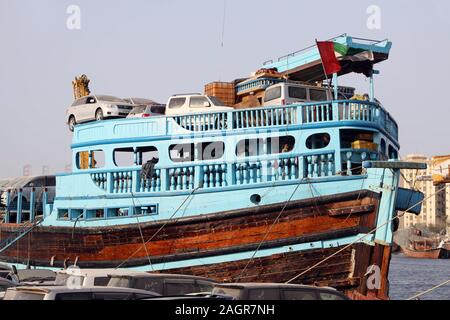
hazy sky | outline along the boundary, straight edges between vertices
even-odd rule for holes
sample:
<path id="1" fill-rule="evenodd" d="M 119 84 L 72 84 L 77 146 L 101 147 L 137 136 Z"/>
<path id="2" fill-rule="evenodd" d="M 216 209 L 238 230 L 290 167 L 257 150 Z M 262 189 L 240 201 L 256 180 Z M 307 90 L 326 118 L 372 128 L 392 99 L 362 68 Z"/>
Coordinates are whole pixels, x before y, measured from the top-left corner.
<path id="1" fill-rule="evenodd" d="M 39 0 L 0 0 L 0 130 L 1 144 L 0 177 L 21 175 L 23 165 L 32 164 L 34 174 L 40 174 L 44 164 L 53 172 L 63 171 L 66 164 L 70 163 L 70 148 L 71 136 L 65 125 L 65 108 L 72 103 L 72 79 L 85 72 L 91 79 L 91 88 L 94 93 L 110 94 L 123 97 L 132 96 L 148 97 L 163 102 L 173 93 L 202 91 L 205 83 L 216 80 L 231 80 L 248 75 L 260 67 L 263 62 L 310 45 L 317 39 L 326 39 L 344 33 L 356 36 L 379 39 L 389 38 L 394 43 L 390 59 L 377 67 L 381 72 L 376 85 L 376 95 L 399 122 L 402 153 L 450 154 L 450 104 L 445 95 L 450 92 L 448 81 L 450 73 L 450 1 L 413 1 L 401 0 L 380 1 L 370 0 L 317 1 L 259 0 L 251 1 L 225 0 L 185 1 Z M 381 30 L 370 30 L 367 26 L 367 7 L 376 4 L 381 8 Z M 65 24 L 69 16 L 66 11 L 70 5 L 78 5 L 81 10 L 81 30 L 69 30 Z M 362 91 L 367 92 L 368 84 L 361 75 L 346 79 L 345 84 L 354 84 Z M 226 15 L 223 34 L 224 6 Z"/>

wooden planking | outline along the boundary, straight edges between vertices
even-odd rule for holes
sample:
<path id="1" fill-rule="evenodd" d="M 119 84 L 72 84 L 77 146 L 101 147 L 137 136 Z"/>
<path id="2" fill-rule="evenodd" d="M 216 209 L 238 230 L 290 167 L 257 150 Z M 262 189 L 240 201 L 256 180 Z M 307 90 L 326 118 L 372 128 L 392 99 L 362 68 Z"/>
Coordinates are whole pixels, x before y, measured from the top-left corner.
<path id="1" fill-rule="evenodd" d="M 178 225 L 175 223 L 164 228 L 147 247 L 152 257 L 220 249 L 260 243 L 267 233 L 266 241 L 271 241 L 318 234 L 325 234 L 330 233 L 330 239 L 334 239 L 331 232 L 366 225 L 361 218 L 366 216 L 350 215 L 346 217 L 334 217 L 329 215 L 329 209 L 347 208 L 352 204 L 352 200 L 346 200 L 339 203 L 331 203 L 313 206 L 297 208 L 290 206 L 284 213 L 276 224 L 267 232 L 277 216 L 281 205 L 271 210 L 261 209 L 259 214 L 248 215 L 236 212 L 229 217 L 222 215 L 221 220 L 213 220 L 205 219 L 201 222 Z M 86 262 L 102 262 L 121 261 L 129 257 L 130 253 L 143 248 L 142 241 L 138 228 L 106 228 L 104 233 L 90 234 L 80 234 L 75 229 L 73 238 L 68 232 L 46 233 L 46 228 L 32 234 L 34 241 L 29 249 L 27 242 L 19 241 L 16 247 L 25 253 L 30 249 L 31 253 L 31 260 L 40 261 L 49 261 L 51 256 L 56 256 L 56 260 L 59 264 L 67 258 L 73 260 L 78 256 L 80 265 Z M 150 224 L 141 226 L 145 239 L 151 238 L 155 233 L 157 229 Z M 366 197 L 353 202 L 357 207 L 364 203 L 372 203 L 374 198 Z M 146 251 L 141 249 L 136 258 L 146 260 Z M 6 252 L 12 258 L 17 256 L 13 249 Z"/>
<path id="2" fill-rule="evenodd" d="M 325 258 L 336 252 L 342 248 L 329 248 L 327 249 L 319 249 L 302 252 L 297 252 L 289 253 L 262 258 L 257 258 L 250 262 L 246 260 L 217 264 L 213 266 L 197 266 L 185 268 L 172 269 L 164 272 L 175 273 L 188 274 L 207 277 L 223 282 L 270 282 L 283 283 L 293 278 Z M 352 252 L 353 248 L 349 248 L 329 260 L 303 276 L 297 279 L 292 283 L 303 284 L 315 284 L 328 285 L 333 283 L 341 288 L 353 287 L 356 284 L 360 284 L 357 278 L 348 278 L 352 272 Z M 370 250 L 370 246 L 360 247 L 360 250 Z M 247 265 L 245 273 L 241 273 Z"/>

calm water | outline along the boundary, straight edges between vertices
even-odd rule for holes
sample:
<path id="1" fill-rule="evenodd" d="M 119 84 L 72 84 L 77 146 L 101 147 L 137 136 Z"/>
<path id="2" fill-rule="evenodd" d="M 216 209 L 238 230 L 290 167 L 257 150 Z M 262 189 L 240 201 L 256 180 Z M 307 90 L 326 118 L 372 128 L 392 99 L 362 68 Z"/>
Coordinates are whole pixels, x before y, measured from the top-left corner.
<path id="1" fill-rule="evenodd" d="M 408 258 L 401 254 L 395 254 L 392 258 L 390 268 L 390 297 L 394 300 L 400 300 L 409 298 L 419 293 L 429 289 L 450 279 L 450 259 L 446 260 L 430 260 L 414 259 Z M 420 298 L 422 300 L 450 300 L 450 283 L 445 286 L 437 289 Z"/>

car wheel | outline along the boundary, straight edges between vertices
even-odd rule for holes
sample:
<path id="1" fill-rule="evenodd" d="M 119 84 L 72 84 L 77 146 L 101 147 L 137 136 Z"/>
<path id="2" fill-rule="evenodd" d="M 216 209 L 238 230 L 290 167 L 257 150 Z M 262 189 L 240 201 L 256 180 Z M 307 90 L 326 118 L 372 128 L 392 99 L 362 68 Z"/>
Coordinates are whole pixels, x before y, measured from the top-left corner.
<path id="1" fill-rule="evenodd" d="M 104 119 L 104 117 L 102 109 L 97 109 L 96 114 L 95 112 L 95 117 L 96 121 L 100 121 Z"/>
<path id="2" fill-rule="evenodd" d="M 77 123 L 76 124 L 76 120 L 74 116 L 72 116 L 69 118 L 68 125 L 69 129 L 72 133 L 74 130 L 74 128 Z"/>

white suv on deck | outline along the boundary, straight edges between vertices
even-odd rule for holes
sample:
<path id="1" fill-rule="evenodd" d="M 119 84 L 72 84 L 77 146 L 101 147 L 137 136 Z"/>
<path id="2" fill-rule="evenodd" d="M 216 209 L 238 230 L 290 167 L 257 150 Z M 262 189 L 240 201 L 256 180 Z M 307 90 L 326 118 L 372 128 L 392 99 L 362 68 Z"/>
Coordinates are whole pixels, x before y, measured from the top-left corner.
<path id="1" fill-rule="evenodd" d="M 116 97 L 104 95 L 91 95 L 75 100 L 74 103 L 66 110 L 66 117 L 70 132 L 74 130 L 74 126 L 79 123 L 97 120 L 98 121 L 108 117 L 126 117 L 135 105 L 129 103 L 122 99 Z"/>
<path id="2" fill-rule="evenodd" d="M 225 112 L 235 110 L 231 107 L 225 106 L 223 102 L 219 99 L 213 96 L 209 96 L 198 94 L 184 94 L 182 95 L 175 95 L 169 98 L 166 108 L 166 115 L 170 116 L 179 115 L 187 115 L 193 113 L 220 112 Z"/>

